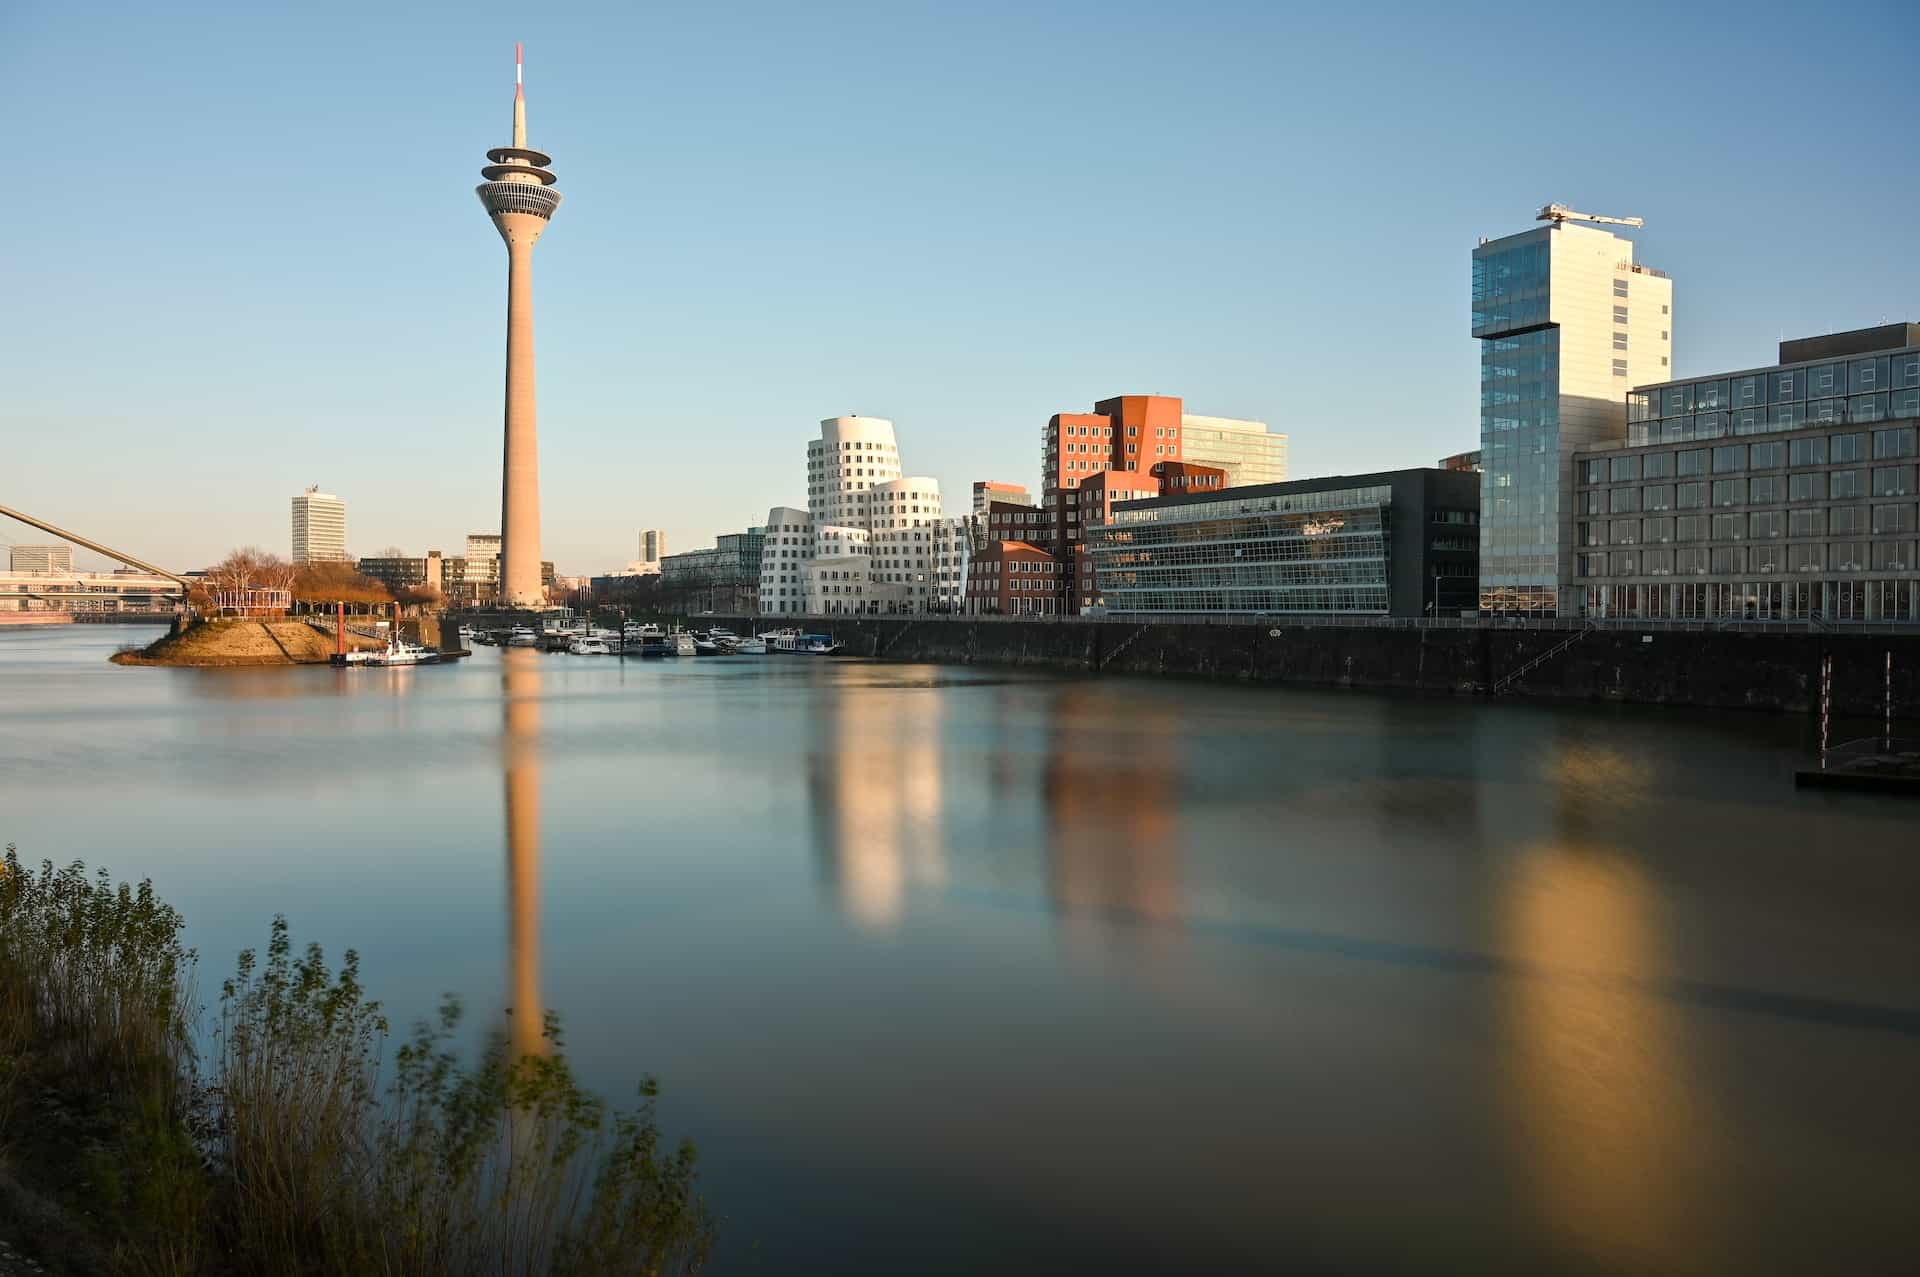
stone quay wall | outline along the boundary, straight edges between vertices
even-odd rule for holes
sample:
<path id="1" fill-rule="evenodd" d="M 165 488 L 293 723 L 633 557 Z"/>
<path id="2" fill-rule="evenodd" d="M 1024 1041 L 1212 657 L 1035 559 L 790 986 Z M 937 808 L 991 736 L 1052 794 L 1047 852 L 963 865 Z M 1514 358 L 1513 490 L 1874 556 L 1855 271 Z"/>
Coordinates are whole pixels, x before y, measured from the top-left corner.
<path id="1" fill-rule="evenodd" d="M 1920 717 L 1920 633 L 1655 628 L 1611 624 L 1588 630 L 1501 625 L 1368 627 L 1347 625 L 1150 623 L 1069 620 L 1031 621 L 930 617 L 745 618 L 700 617 L 693 624 L 723 624 L 742 634 L 785 624 L 834 635 L 849 653 L 892 661 L 1000 665 L 1108 675 L 1166 675 L 1230 681 L 1632 703 L 1803 713 L 1819 711 L 1822 659 L 1832 657 L 1834 715 L 1877 718 L 1883 711 L 1887 656 L 1891 653 L 1893 712 L 1898 719 Z"/>

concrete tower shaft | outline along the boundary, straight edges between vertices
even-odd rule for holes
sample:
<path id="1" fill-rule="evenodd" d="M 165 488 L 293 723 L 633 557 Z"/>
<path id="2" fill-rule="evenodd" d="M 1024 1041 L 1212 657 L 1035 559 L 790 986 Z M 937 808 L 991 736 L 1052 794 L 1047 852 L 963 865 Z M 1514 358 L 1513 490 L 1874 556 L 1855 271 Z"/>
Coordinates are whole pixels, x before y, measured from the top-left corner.
<path id="1" fill-rule="evenodd" d="M 526 147 L 520 46 L 516 43 L 516 78 L 512 146 L 490 149 L 476 193 L 509 250 L 509 276 L 501 526 L 500 603 L 511 607 L 536 608 L 546 603 L 540 568 L 540 529 L 531 264 L 531 251 L 560 203 L 549 156 Z"/>

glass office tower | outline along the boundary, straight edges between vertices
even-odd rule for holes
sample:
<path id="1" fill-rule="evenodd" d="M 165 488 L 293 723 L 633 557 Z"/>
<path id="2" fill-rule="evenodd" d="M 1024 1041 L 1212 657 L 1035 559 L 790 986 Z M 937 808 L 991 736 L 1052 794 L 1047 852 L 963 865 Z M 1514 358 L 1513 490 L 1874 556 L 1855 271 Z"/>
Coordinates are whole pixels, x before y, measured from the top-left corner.
<path id="1" fill-rule="evenodd" d="M 1487 610 L 1554 614 L 1559 606 L 1561 546 L 1571 537 L 1570 512 L 1560 509 L 1575 449 L 1626 437 L 1625 398 L 1628 387 L 1671 377 L 1672 284 L 1664 274 L 1633 263 L 1633 243 L 1604 230 L 1560 221 L 1500 239 L 1483 241 L 1473 253 L 1473 335 L 1481 341 L 1481 443 L 1482 465 L 1480 607 Z"/>

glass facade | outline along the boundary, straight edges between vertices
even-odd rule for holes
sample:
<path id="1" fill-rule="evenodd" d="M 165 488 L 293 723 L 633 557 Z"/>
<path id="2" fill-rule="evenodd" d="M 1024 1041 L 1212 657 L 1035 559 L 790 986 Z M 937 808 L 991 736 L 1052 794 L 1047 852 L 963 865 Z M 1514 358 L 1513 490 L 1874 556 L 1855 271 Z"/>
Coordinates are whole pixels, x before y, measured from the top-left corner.
<path id="1" fill-rule="evenodd" d="M 1482 345 L 1481 392 L 1482 442 L 1481 565 L 1483 606 L 1500 609 L 1552 610 L 1555 596 L 1560 448 L 1559 329 L 1550 329 L 1487 340 Z"/>
<path id="2" fill-rule="evenodd" d="M 1912 419 L 1856 418 L 1848 414 L 1819 427 L 1801 421 L 1796 436 L 1675 449 L 1659 443 L 1575 458 L 1573 499 L 1576 511 L 1566 607 L 1580 615 L 1631 618 L 1797 620 L 1844 622 L 1920 623 L 1920 476 L 1914 460 L 1920 429 Z M 1817 378 L 1800 367 L 1744 377 L 1636 391 L 1643 408 L 1714 403 L 1724 388 L 1734 403 L 1753 393 L 1805 394 L 1812 387 L 1891 379 L 1908 357 L 1920 377 L 1920 351 L 1829 364 Z M 1673 485 L 1676 517 L 1664 516 L 1667 484 L 1646 482 L 1646 477 L 1671 470 L 1681 475 L 1709 473 L 1719 477 Z"/>
<path id="3" fill-rule="evenodd" d="M 1789 365 L 1722 378 L 1640 387 L 1627 395 L 1628 443 L 1634 446 L 1797 431 L 1842 424 L 1867 424 L 1920 417 L 1920 348 Z"/>

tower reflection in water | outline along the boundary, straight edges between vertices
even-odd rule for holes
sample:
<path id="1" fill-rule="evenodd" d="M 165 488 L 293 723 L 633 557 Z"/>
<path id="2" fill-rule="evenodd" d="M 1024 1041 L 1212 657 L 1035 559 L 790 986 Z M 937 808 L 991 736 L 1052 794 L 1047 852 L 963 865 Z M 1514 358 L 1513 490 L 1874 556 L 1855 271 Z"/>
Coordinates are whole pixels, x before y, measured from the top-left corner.
<path id="1" fill-rule="evenodd" d="M 948 880 L 941 819 L 943 807 L 941 728 L 943 698 L 933 690 L 898 686 L 881 673 L 867 686 L 852 677 L 820 706 L 807 768 L 816 850 L 824 879 L 834 887 L 844 912 L 861 927 L 889 931 L 902 920 L 909 886 L 940 887 Z"/>
<path id="2" fill-rule="evenodd" d="M 1674 966 L 1661 925 L 1659 893 L 1642 864 L 1613 844 L 1606 830 L 1624 809 L 1641 802 L 1648 783 L 1644 764 L 1609 746 L 1562 738 L 1549 743 L 1540 765 L 1550 834 L 1527 844 L 1513 867 L 1503 902 L 1503 942 L 1508 954 L 1539 975 L 1507 981 L 1503 997 L 1510 1038 L 1508 1078 L 1519 1169 L 1549 1230 L 1609 1270 L 1638 1270 L 1711 1253 L 1712 1203 L 1701 1193 L 1715 1148 L 1713 1124 L 1687 1054 L 1682 1011 L 1645 985 Z"/>
<path id="3" fill-rule="evenodd" d="M 540 841 L 540 654 L 527 649 L 509 648 L 501 651 L 505 720 L 502 755 L 507 839 L 509 1036 L 514 1055 L 546 1052 L 546 1041 L 542 1031 L 544 1015 L 539 973 Z"/>

